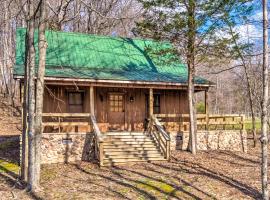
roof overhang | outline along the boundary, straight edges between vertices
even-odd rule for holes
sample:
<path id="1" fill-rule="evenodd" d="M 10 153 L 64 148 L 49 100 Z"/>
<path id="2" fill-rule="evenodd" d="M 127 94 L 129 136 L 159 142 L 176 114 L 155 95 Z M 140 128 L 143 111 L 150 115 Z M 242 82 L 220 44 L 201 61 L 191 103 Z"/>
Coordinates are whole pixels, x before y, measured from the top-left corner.
<path id="1" fill-rule="evenodd" d="M 183 83 L 169 82 L 157 82 L 141 81 L 113 80 L 91 79 L 72 78 L 54 77 L 44 77 L 44 81 L 45 80 L 47 85 L 75 85 L 73 84 L 84 86 L 89 86 L 91 85 L 99 87 L 122 87 L 143 88 L 148 88 L 167 89 L 181 89 L 186 90 L 188 85 Z M 215 85 L 213 84 L 194 84 L 195 88 L 195 90 L 199 91 L 204 90 L 208 90 L 210 86 L 211 87 Z M 25 76 L 18 75 L 14 75 L 14 79 L 18 79 L 23 80 Z"/>

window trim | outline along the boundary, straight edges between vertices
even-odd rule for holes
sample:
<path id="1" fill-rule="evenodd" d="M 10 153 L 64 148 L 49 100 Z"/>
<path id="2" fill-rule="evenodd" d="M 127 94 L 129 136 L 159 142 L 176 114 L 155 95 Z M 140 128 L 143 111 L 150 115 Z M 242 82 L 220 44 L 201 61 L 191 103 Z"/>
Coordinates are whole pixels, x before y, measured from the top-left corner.
<path id="1" fill-rule="evenodd" d="M 67 100 L 68 112 L 71 112 L 70 107 L 73 106 L 78 106 L 78 107 L 80 106 L 82 110 L 82 113 L 84 109 L 85 97 L 84 99 L 85 95 L 85 91 L 83 90 L 67 90 Z M 81 104 L 74 104 L 70 103 L 70 96 L 68 96 L 72 93 L 76 93 L 80 94 L 81 98 Z"/>

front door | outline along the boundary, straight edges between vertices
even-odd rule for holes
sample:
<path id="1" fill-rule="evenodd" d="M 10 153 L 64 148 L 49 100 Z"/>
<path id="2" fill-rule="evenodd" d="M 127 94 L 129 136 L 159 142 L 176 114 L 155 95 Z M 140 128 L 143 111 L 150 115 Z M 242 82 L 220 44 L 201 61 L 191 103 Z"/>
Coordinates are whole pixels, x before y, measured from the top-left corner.
<path id="1" fill-rule="evenodd" d="M 125 124 L 125 97 L 123 93 L 109 93 L 108 98 L 108 114 L 109 130 L 112 131 L 119 131 L 124 130 Z"/>

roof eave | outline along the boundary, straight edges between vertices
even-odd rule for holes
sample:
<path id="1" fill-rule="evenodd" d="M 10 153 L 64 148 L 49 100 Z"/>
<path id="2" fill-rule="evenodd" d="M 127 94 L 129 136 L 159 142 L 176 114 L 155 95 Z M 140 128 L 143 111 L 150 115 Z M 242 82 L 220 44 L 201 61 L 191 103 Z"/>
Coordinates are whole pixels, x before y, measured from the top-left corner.
<path id="1" fill-rule="evenodd" d="M 71 78 L 55 77 L 44 77 L 44 80 L 47 81 L 55 81 L 74 82 L 79 82 L 98 83 L 107 83 L 126 84 L 135 84 L 142 85 L 140 84 L 149 85 L 154 85 L 179 86 L 187 86 L 187 84 L 185 83 L 167 82 L 148 81 L 134 81 L 120 80 L 94 79 L 75 78 Z M 211 87 L 215 85 L 211 83 L 209 84 L 194 84 L 194 86 L 205 87 Z M 24 77 L 25 76 L 19 75 L 14 75 L 14 79 L 23 79 Z"/>

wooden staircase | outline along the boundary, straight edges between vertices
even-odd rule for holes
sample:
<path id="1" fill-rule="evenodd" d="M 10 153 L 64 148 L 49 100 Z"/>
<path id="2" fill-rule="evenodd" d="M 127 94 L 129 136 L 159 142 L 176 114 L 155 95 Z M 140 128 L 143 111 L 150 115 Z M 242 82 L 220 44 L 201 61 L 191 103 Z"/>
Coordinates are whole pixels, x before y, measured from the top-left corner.
<path id="1" fill-rule="evenodd" d="M 91 114 L 90 117 L 90 122 L 92 125 L 94 134 L 95 150 L 95 157 L 98 161 L 100 166 L 110 166 L 123 163 L 134 162 L 159 161 L 170 159 L 170 137 L 158 120 L 153 116 L 151 117 L 146 133 L 142 132 L 113 132 L 101 133 L 97 124 L 95 116 Z"/>
<path id="2" fill-rule="evenodd" d="M 103 157 L 102 166 L 110 166 L 123 163 L 134 162 L 157 161 L 166 160 L 162 152 L 157 143 L 153 137 L 142 132 L 109 132 L 104 134 L 103 141 Z"/>

